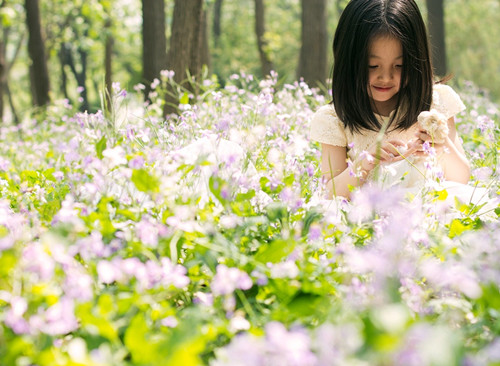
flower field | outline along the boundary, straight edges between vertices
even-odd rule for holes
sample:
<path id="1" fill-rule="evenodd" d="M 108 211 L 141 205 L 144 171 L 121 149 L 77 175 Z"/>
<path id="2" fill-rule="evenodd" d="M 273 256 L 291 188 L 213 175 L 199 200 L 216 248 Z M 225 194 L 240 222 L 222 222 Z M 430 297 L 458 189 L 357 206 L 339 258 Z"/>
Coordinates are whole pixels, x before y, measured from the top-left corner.
<path id="1" fill-rule="evenodd" d="M 25 120 L 20 126 L 0 126 L 0 365 L 210 365 L 214 366 L 441 365 L 500 365 L 500 211 L 498 169 L 500 111 L 480 91 L 465 83 L 458 91 L 468 108 L 456 121 L 474 171 L 470 184 L 487 190 L 489 211 L 468 202 L 445 203 L 446 192 L 429 190 L 425 195 L 408 199 L 398 188 L 383 190 L 368 186 L 354 193 L 352 202 L 324 200 L 318 164 L 320 155 L 319 145 L 308 140 L 309 119 L 327 100 L 303 83 L 280 85 L 276 76 L 260 82 L 245 74 L 234 75 L 222 89 L 209 79 L 201 84 L 199 101 L 191 105 L 189 92 L 181 95 L 181 115 L 163 119 L 161 101 L 170 74 L 166 73 L 154 85 L 151 104 L 139 102 L 139 93 L 125 91 L 115 84 L 111 112 L 79 113 L 65 101 L 54 102 L 43 119 Z"/>

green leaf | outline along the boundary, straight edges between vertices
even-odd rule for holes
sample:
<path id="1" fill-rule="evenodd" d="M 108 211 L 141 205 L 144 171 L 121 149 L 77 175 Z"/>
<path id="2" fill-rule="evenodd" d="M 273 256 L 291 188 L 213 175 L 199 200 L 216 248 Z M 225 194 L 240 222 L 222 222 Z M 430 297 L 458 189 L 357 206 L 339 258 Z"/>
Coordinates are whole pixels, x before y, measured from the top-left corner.
<path id="1" fill-rule="evenodd" d="M 309 232 L 310 227 L 314 222 L 319 221 L 322 217 L 322 216 L 319 212 L 312 210 L 307 212 L 303 220 L 303 228 L 301 233 L 302 237 L 305 237 Z"/>
<path id="2" fill-rule="evenodd" d="M 287 209 L 285 205 L 283 203 L 279 202 L 273 202 L 266 206 L 267 215 L 270 221 L 274 221 L 281 220 L 287 217 L 288 215 Z"/>
<path id="3" fill-rule="evenodd" d="M 96 144 L 95 146 L 97 155 L 99 159 L 103 159 L 103 151 L 106 149 L 107 145 L 107 140 L 105 136 L 103 136 Z"/>
<path id="4" fill-rule="evenodd" d="M 323 297 L 315 294 L 310 293 L 306 293 L 299 291 L 294 297 L 287 305 L 288 309 L 293 313 L 300 316 L 309 316 L 317 313 L 319 307 L 323 301 Z"/>
<path id="5" fill-rule="evenodd" d="M 183 92 L 185 93 L 180 97 L 179 103 L 180 101 L 180 104 L 189 104 L 189 94 L 187 92 Z"/>
<path id="6" fill-rule="evenodd" d="M 149 328 L 143 313 L 139 312 L 131 321 L 130 324 L 125 333 L 124 342 L 130 352 L 132 359 L 135 364 L 149 364 L 154 361 L 154 358 L 158 351 L 158 344 L 155 342 L 150 342 L 148 332 Z"/>
<path id="7" fill-rule="evenodd" d="M 263 244 L 259 249 L 255 256 L 256 260 L 262 263 L 276 263 L 280 261 L 292 253 L 296 246 L 296 242 L 292 240 L 277 239 L 269 243 Z"/>
<path id="8" fill-rule="evenodd" d="M 469 223 L 464 223 L 462 220 L 458 219 L 454 219 L 451 223 L 449 227 L 449 238 L 453 238 L 460 235 L 464 232 L 472 229 L 473 228 L 473 224 Z"/>
<path id="9" fill-rule="evenodd" d="M 147 193 L 158 193 L 160 184 L 158 179 L 154 176 L 144 169 L 137 169 L 133 170 L 131 179 L 134 184 L 139 191 Z"/>

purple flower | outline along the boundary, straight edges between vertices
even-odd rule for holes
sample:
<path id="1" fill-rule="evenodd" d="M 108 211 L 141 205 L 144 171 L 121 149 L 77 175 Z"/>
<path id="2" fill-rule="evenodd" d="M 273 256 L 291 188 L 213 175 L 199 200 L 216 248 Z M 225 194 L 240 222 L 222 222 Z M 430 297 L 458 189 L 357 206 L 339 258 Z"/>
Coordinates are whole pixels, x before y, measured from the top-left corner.
<path id="1" fill-rule="evenodd" d="M 173 316 L 169 316 L 161 320 L 161 324 L 164 326 L 168 327 L 173 328 L 177 327 L 178 323 L 179 323 L 177 319 Z"/>
<path id="2" fill-rule="evenodd" d="M 147 218 L 143 218 L 136 226 L 136 234 L 140 241 L 145 245 L 153 248 L 157 247 L 158 243 L 158 234 L 159 234 L 157 225 L 156 225 Z"/>
<path id="3" fill-rule="evenodd" d="M 28 308 L 28 303 L 24 298 L 15 296 L 10 301 L 10 309 L 6 311 L 5 318 L 5 324 L 13 330 L 17 334 L 24 334 L 29 333 L 30 329 L 28 322 L 23 317 Z"/>
<path id="4" fill-rule="evenodd" d="M 72 299 L 83 301 L 88 301 L 92 299 L 93 295 L 93 280 L 91 276 L 86 273 L 83 268 L 76 262 L 71 266 L 65 266 L 66 278 L 64 282 L 63 287 L 64 294 L 68 297 Z"/>
<path id="5" fill-rule="evenodd" d="M 222 295 L 231 294 L 235 289 L 239 289 L 246 290 L 252 287 L 252 281 L 246 272 L 244 272 L 237 268 L 229 268 L 222 264 L 217 266 L 217 270 L 212 282 L 211 285 L 212 292 L 216 295 Z"/>
<path id="6" fill-rule="evenodd" d="M 117 281 L 122 278 L 122 274 L 120 269 L 116 266 L 114 262 L 112 262 L 105 260 L 100 260 L 97 265 L 97 271 L 98 277 L 100 282 L 107 284 L 113 283 L 113 282 Z"/>
<path id="7" fill-rule="evenodd" d="M 199 292 L 195 292 L 193 298 L 193 302 L 196 304 L 200 304 L 206 306 L 212 306 L 213 304 L 213 295 L 209 293 Z"/>
<path id="8" fill-rule="evenodd" d="M 55 263 L 52 257 L 46 252 L 41 244 L 37 243 L 33 243 L 26 246 L 23 251 L 22 257 L 25 264 L 25 269 L 33 273 L 36 273 L 41 281 L 46 281 L 50 280 L 53 276 L 55 267 Z"/>
<path id="9" fill-rule="evenodd" d="M 7 160 L 0 156 L 0 171 L 7 171 L 9 168 L 11 164 L 10 161 Z"/>
<path id="10" fill-rule="evenodd" d="M 58 302 L 51 306 L 45 311 L 31 317 L 30 320 L 30 325 L 33 329 L 37 329 L 42 332 L 49 335 L 63 335 L 72 332 L 78 328 L 78 322 L 74 313 L 74 300 L 65 296 L 60 298 Z"/>
<path id="11" fill-rule="evenodd" d="M 134 158 L 129 161 L 128 166 L 132 169 L 139 169 L 143 167 L 145 162 L 144 158 L 141 156 L 135 156 Z"/>
<path id="12" fill-rule="evenodd" d="M 428 156 L 435 157 L 436 155 L 436 151 L 434 147 L 432 147 L 430 142 L 429 141 L 425 141 L 422 146 L 423 148 L 424 153 L 428 155 Z"/>
<path id="13" fill-rule="evenodd" d="M 162 258 L 161 261 L 163 276 L 163 282 L 168 285 L 172 285 L 177 288 L 182 288 L 188 285 L 190 281 L 186 275 L 187 271 L 185 267 L 179 264 L 173 265 L 169 258 Z"/>

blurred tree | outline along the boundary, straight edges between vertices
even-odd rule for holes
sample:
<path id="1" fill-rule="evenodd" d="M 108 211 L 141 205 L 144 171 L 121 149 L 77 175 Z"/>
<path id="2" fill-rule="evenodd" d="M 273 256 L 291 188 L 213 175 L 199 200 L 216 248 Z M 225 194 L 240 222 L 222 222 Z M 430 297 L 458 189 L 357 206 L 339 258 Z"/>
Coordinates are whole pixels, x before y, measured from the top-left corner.
<path id="1" fill-rule="evenodd" d="M 328 37 L 326 0 L 301 0 L 302 10 L 302 27 L 301 38 L 302 46 L 301 46 L 297 76 L 302 77 L 311 87 L 326 83 L 327 69 L 327 45 Z"/>
<path id="2" fill-rule="evenodd" d="M 49 78 L 45 48 L 44 38 L 43 38 L 40 17 L 39 0 L 25 0 L 26 20 L 29 34 L 28 47 L 28 51 L 31 59 L 30 74 L 32 89 L 33 104 L 37 106 L 44 106 L 50 101 L 49 94 Z"/>
<path id="3" fill-rule="evenodd" d="M 7 31 L 2 24 L 2 34 L 0 34 L 0 120 L 3 121 L 4 101 L 4 93 L 6 81 L 6 53 L 5 40 Z M 5 1 L 0 1 L 0 9 L 4 7 Z M 0 19 L 0 23 L 1 21 L 4 19 Z"/>
<path id="4" fill-rule="evenodd" d="M 215 0 L 214 8 L 213 13 L 213 31 L 214 43 L 216 47 L 218 46 L 221 33 L 221 16 L 223 0 Z"/>
<path id="5" fill-rule="evenodd" d="M 260 60 L 261 62 L 261 67 L 262 77 L 268 76 L 273 69 L 274 71 L 274 67 L 269 55 L 268 49 L 268 45 L 266 40 L 265 27 L 265 6 L 263 0 L 255 0 L 255 29 Z"/>
<path id="6" fill-rule="evenodd" d="M 199 36 L 201 40 L 201 66 L 205 65 L 209 70 L 211 67 L 211 59 L 209 43 L 208 26 L 208 18 L 206 9 L 203 9 L 201 23 L 199 30 L 200 34 Z"/>
<path id="7" fill-rule="evenodd" d="M 444 10 L 444 0 L 426 0 L 426 2 L 428 13 L 428 25 L 432 49 L 432 55 L 433 63 L 436 75 L 441 76 L 445 76 L 447 72 L 446 52 L 445 35 Z"/>
<path id="8" fill-rule="evenodd" d="M 174 81 L 183 86 L 195 94 L 197 93 L 195 83 L 190 82 L 192 78 L 199 80 L 201 73 L 203 59 L 202 58 L 202 52 L 204 35 L 206 31 L 203 26 L 207 24 L 203 22 L 203 0 L 175 0 L 170 43 L 170 47 L 167 59 L 167 68 L 175 72 Z M 164 114 L 176 113 L 178 104 L 178 96 L 171 91 L 166 95 Z"/>
<path id="9" fill-rule="evenodd" d="M 145 96 L 148 98 L 151 82 L 156 78 L 160 78 L 160 71 L 166 69 L 167 63 L 167 47 L 165 17 L 165 5 L 164 0 L 142 0 L 142 10 L 143 16 L 142 29 L 143 51 L 142 55 L 143 67 L 143 81 L 145 85 Z"/>
<path id="10" fill-rule="evenodd" d="M 15 124 L 19 124 L 19 118 L 15 107 L 13 98 L 9 86 L 9 71 L 17 59 L 24 43 L 25 31 L 24 20 L 17 22 L 15 20 L 20 18 L 18 13 L 12 8 L 5 9 L 6 1 L 0 1 L 0 22 L 2 25 L 0 36 L 0 120 L 4 121 L 5 111 L 6 106 L 5 99 L 9 102 L 12 120 Z M 11 51 L 7 56 L 7 47 L 11 45 Z"/>
<path id="11" fill-rule="evenodd" d="M 108 109 L 112 107 L 111 99 L 112 91 L 112 62 L 113 50 L 114 38 L 111 30 L 112 24 L 111 16 L 106 20 L 105 25 L 106 38 L 105 41 L 105 57 L 104 61 L 105 73 L 105 78 L 106 100 Z"/>

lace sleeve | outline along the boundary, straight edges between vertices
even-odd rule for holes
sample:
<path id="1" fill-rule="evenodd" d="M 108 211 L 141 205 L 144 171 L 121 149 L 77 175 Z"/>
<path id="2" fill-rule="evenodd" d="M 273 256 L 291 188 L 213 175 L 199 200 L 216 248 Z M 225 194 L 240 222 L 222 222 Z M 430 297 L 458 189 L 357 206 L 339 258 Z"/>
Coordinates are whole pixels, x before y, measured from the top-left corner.
<path id="1" fill-rule="evenodd" d="M 310 139 L 318 142 L 336 146 L 347 146 L 347 139 L 343 123 L 338 118 L 332 105 L 327 105 L 320 108 L 314 115 L 311 121 L 310 130 Z"/>
<path id="2" fill-rule="evenodd" d="M 433 99 L 433 108 L 437 110 L 441 113 L 445 115 L 447 119 L 451 118 L 462 111 L 466 108 L 464 104 L 459 96 L 450 86 L 442 84 L 438 84 L 434 86 Z"/>

